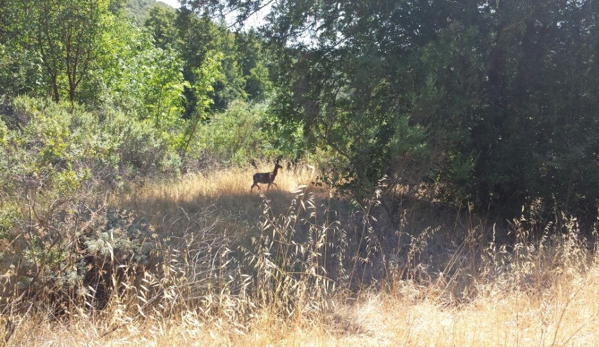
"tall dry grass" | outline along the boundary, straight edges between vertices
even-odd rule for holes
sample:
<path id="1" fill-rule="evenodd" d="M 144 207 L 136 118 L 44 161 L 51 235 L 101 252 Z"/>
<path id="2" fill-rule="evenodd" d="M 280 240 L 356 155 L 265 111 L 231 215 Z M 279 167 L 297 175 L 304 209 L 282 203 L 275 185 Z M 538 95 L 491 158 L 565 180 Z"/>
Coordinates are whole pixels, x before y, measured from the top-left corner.
<path id="1" fill-rule="evenodd" d="M 124 278 L 104 309 L 73 305 L 67 315 L 40 309 L 22 310 L 23 305 L 3 305 L 0 328 L 1 345 L 60 345 L 239 346 L 344 346 L 460 346 L 464 345 L 509 346 L 591 346 L 599 343 L 598 316 L 599 267 L 593 244 L 581 237 L 574 217 L 563 225 L 547 225 L 545 236 L 535 241 L 521 221 L 514 221 L 509 228 L 513 242 L 503 243 L 493 235 L 498 230 L 468 214 L 458 216 L 465 223 L 455 223 L 457 216 L 442 216 L 417 204 L 405 205 L 395 221 L 379 209 L 379 197 L 357 202 L 337 201 L 325 188 L 310 186 L 312 171 L 304 170 L 294 174 L 284 169 L 275 180 L 278 186 L 261 196 L 250 192 L 252 170 L 230 170 L 207 175 L 190 175 L 179 181 L 144 187 L 113 199 L 111 205 L 145 216 L 157 234 L 156 251 L 160 255 L 152 266 Z M 0 279 L 0 284 L 17 281 L 9 269 Z"/>

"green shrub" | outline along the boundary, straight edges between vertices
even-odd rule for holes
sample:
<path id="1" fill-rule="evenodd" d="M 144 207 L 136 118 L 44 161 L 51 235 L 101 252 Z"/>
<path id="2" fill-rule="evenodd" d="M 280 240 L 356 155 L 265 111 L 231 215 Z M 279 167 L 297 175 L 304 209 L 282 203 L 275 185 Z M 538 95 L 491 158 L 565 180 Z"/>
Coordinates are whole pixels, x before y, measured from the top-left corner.
<path id="1" fill-rule="evenodd" d="M 39 308 L 50 308 L 57 314 L 69 313 L 73 306 L 100 309 L 105 307 L 112 295 L 127 278 L 141 271 L 152 262 L 157 243 L 151 227 L 144 219 L 138 218 L 126 211 L 120 211 L 101 206 L 93 210 L 86 206 L 82 210 L 58 213 L 47 219 L 38 221 L 24 230 L 28 236 L 18 243 L 22 251 L 8 254 L 18 265 L 8 293 L 8 297 L 28 299 Z M 11 303 L 18 305 L 28 302 L 16 300 Z"/>
<path id="2" fill-rule="evenodd" d="M 170 149 L 161 132 L 149 123 L 111 109 L 89 112 L 77 105 L 58 104 L 44 100 L 21 97 L 14 100 L 11 110 L 0 116 L 0 236 L 9 242 L 1 244 L 0 269 L 3 273 L 12 264 L 16 276 L 8 281 L 3 295 L 23 298 L 53 307 L 58 312 L 66 312 L 72 304 L 82 304 L 97 308 L 103 307 L 122 279 L 149 264 L 155 242 L 150 225 L 128 213 L 109 209 L 105 202 L 107 192 L 113 191 L 129 181 L 176 174 L 180 163 L 177 153 Z"/>
<path id="3" fill-rule="evenodd" d="M 209 122 L 199 129 L 198 136 L 200 140 L 199 147 L 212 159 L 220 163 L 236 165 L 246 165 L 250 160 L 260 158 L 269 155 L 269 150 L 270 144 L 262 127 L 261 123 L 264 118 L 266 110 L 263 104 L 252 105 L 240 100 L 231 103 L 230 107 L 226 111 L 213 115 Z"/>
<path id="4" fill-rule="evenodd" d="M 21 181 L 34 180 L 47 191 L 52 188 L 63 196 L 71 189 L 77 190 L 83 183 L 94 179 L 110 185 L 118 184 L 124 179 L 137 179 L 141 176 L 146 177 L 176 173 L 179 165 L 176 152 L 169 147 L 160 131 L 154 128 L 150 122 L 136 120 L 133 116 L 111 109 L 88 112 L 77 106 L 58 104 L 39 99 L 17 98 L 14 102 L 14 113 L 10 115 L 2 115 L 6 119 L 18 117 L 26 120 L 21 126 L 10 129 L 0 124 L 0 134 L 5 156 L 2 160 L 0 168 L 4 180 Z"/>

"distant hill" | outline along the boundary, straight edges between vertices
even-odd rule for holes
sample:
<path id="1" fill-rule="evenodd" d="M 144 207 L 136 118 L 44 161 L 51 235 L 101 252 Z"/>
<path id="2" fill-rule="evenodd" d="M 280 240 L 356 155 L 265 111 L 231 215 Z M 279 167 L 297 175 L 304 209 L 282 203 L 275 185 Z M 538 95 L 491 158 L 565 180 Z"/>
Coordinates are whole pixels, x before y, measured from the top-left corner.
<path id="1" fill-rule="evenodd" d="M 150 10 L 155 6 L 163 6 L 168 8 L 172 8 L 172 7 L 162 2 L 159 2 L 155 0 L 129 0 L 126 5 L 127 10 L 131 13 L 139 24 L 143 24 Z"/>

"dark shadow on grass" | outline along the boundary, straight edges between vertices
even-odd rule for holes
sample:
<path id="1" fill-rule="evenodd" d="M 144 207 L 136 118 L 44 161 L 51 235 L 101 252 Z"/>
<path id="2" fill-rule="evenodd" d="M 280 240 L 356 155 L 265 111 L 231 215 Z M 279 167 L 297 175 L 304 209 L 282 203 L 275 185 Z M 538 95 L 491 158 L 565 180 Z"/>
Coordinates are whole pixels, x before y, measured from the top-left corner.
<path id="1" fill-rule="evenodd" d="M 240 262 L 248 255 L 243 250 L 254 250 L 252 242 L 262 235 L 272 237 L 273 229 L 263 227 L 267 221 L 280 227 L 293 215 L 298 216 L 291 241 L 300 244 L 308 241 L 314 228 L 326 228 L 336 223 L 336 228 L 344 235 L 331 238 L 331 247 L 344 249 L 345 271 L 354 290 L 391 278 L 409 278 L 424 282 L 431 281 L 436 274 L 443 272 L 453 273 L 459 269 L 448 267 L 458 252 L 472 259 L 488 245 L 491 226 L 461 211 L 450 210 L 420 199 L 404 197 L 390 208 L 380 205 L 358 206 L 347 199 L 334 198 L 315 187 L 310 187 L 299 194 L 274 187 L 269 190 L 228 193 L 209 195 L 198 194 L 194 197 L 185 201 L 177 201 L 167 196 L 158 196 L 134 201 L 129 208 L 139 214 L 146 215 L 159 233 L 177 236 L 211 226 L 216 234 L 227 238 L 227 246 Z M 475 272 L 478 264 L 473 261 L 468 266 L 468 271 Z M 466 237 L 472 239 L 471 243 L 464 247 Z M 325 260 L 331 263 L 338 260 L 333 258 Z"/>

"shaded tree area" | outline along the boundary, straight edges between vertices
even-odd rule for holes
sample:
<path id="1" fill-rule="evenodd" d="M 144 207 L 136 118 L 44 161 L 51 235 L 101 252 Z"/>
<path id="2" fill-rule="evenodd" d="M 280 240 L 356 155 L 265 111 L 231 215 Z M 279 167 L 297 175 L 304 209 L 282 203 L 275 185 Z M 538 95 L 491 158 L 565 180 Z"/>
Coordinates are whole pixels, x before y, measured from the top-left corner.
<path id="1" fill-rule="evenodd" d="M 261 31 L 273 52 L 273 78 L 276 94 L 272 106 L 281 128 L 302 126 L 309 139 L 300 145 L 327 149 L 333 158 L 327 179 L 357 196 L 367 194 L 385 174 L 391 187 L 425 187 L 429 195 L 446 203 L 473 204 L 479 209 L 512 218 L 526 205 L 528 213 L 562 212 L 581 216 L 594 222 L 599 196 L 598 136 L 599 129 L 597 68 L 599 4 L 594 0 L 566 1 L 497 1 L 479 0 L 457 1 L 264 1 L 246 0 L 209 2 L 186 0 L 184 4 L 200 13 L 220 14 L 236 11 L 240 23 L 262 8 L 270 9 Z"/>

